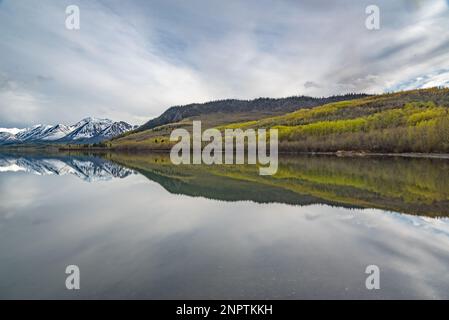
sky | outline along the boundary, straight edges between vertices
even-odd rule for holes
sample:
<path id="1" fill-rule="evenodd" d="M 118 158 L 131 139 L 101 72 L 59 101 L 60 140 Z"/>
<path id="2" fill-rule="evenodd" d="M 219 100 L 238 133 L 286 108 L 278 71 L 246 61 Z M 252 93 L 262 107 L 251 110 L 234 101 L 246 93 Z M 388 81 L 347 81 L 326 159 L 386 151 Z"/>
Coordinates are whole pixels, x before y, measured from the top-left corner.
<path id="1" fill-rule="evenodd" d="M 132 124 L 141 124 L 159 115 L 170 106 L 228 98 L 250 99 L 260 97 L 283 97 L 295 95 L 325 96 L 353 92 L 379 93 L 407 89 L 449 85 L 449 0 L 355 0 L 351 1 L 305 0 L 226 0 L 126 0 L 0 0 L 0 127 L 25 127 L 40 123 L 51 124 L 62 123 L 70 125 L 88 116 L 127 121 Z M 365 25 L 367 6 L 373 4 L 380 8 L 380 30 L 368 30 Z M 71 4 L 80 8 L 80 30 L 66 29 L 66 9 Z"/>

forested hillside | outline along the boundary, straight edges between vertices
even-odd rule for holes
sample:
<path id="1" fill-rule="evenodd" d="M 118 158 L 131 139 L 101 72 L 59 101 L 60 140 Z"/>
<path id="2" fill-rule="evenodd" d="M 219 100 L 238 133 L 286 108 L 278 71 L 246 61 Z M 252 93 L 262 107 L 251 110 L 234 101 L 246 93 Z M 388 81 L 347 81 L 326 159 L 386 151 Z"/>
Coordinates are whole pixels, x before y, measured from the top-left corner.
<path id="1" fill-rule="evenodd" d="M 359 98 L 368 96 L 364 94 L 348 94 L 343 95 L 319 98 L 306 96 L 296 96 L 284 98 L 260 98 L 252 100 L 241 100 L 231 99 L 207 102 L 205 103 L 196 103 L 183 106 L 175 106 L 168 109 L 160 116 L 149 121 L 135 131 L 138 132 L 181 121 L 190 118 L 194 118 L 198 120 L 208 120 L 208 118 L 218 114 L 216 122 L 221 123 L 225 123 L 234 121 L 239 117 L 248 117 L 253 120 L 265 117 L 269 115 L 283 114 L 294 111 L 300 108 L 308 108 L 328 103 Z"/>
<path id="2" fill-rule="evenodd" d="M 221 129 L 230 128 L 278 128 L 280 137 L 280 149 L 286 151 L 314 151 L 321 152 L 328 151 L 333 152 L 342 150 L 353 151 L 382 152 L 449 152 L 449 89 L 445 88 L 430 88 L 369 97 L 355 100 L 332 103 L 313 108 L 300 110 L 281 116 L 220 127 Z"/>
<path id="3" fill-rule="evenodd" d="M 170 132 L 175 128 L 183 127 L 190 130 L 192 120 L 202 120 L 203 128 L 215 127 L 221 130 L 228 128 L 254 129 L 263 128 L 278 128 L 280 140 L 279 149 L 284 152 L 326 152 L 349 151 L 404 153 L 402 152 L 445 153 L 449 152 L 449 88 L 431 88 L 370 96 L 363 96 L 358 98 L 334 102 L 314 107 L 297 106 L 296 111 L 275 116 L 267 115 L 261 119 L 251 119 L 251 113 L 247 113 L 246 120 L 241 120 L 238 113 L 228 113 L 227 124 L 222 124 L 225 114 L 208 113 L 199 117 L 189 117 L 178 122 L 170 123 L 115 139 L 105 145 L 111 148 L 124 149 L 162 149 L 167 150 L 174 144 L 169 141 Z"/>

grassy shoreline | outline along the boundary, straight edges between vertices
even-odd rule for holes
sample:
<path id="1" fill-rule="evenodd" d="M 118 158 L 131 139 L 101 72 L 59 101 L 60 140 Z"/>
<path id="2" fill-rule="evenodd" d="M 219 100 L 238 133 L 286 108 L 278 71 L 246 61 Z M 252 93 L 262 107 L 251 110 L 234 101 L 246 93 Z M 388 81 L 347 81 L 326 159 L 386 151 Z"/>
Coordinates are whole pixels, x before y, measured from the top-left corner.
<path id="1" fill-rule="evenodd" d="M 55 153 L 59 152 L 63 153 L 68 152 L 99 153 L 121 153 L 140 154 L 144 153 L 151 154 L 163 154 L 170 153 L 171 148 L 110 148 L 100 147 L 68 146 L 0 146 L 0 153 L 4 152 L 33 153 L 40 152 L 51 153 Z M 330 155 L 340 157 L 392 157 L 441 159 L 449 159 L 449 153 L 431 153 L 403 152 L 399 153 L 389 152 L 381 153 L 383 152 L 357 151 L 356 150 L 350 151 L 323 152 L 305 151 L 291 151 L 279 150 L 279 155 Z"/>

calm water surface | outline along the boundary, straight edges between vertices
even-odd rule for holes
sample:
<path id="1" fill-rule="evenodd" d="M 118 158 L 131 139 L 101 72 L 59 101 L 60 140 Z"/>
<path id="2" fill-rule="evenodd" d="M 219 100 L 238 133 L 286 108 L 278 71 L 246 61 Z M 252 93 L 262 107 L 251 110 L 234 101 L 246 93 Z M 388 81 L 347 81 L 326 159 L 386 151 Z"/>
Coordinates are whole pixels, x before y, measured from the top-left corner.
<path id="1" fill-rule="evenodd" d="M 211 298 L 255 299 L 342 298 L 382 299 L 391 298 L 449 298 L 449 160 L 313 157 L 282 158 L 278 174 L 273 177 L 260 177 L 255 167 L 235 166 L 172 166 L 165 156 L 111 154 L 100 156 L 60 155 L 0 154 L 0 298 L 68 298 L 180 298 L 184 299 Z M 65 287 L 65 267 L 74 264 L 80 267 L 81 274 L 81 291 L 68 291 Z M 365 267 L 373 264 L 381 268 L 380 290 L 367 291 Z"/>

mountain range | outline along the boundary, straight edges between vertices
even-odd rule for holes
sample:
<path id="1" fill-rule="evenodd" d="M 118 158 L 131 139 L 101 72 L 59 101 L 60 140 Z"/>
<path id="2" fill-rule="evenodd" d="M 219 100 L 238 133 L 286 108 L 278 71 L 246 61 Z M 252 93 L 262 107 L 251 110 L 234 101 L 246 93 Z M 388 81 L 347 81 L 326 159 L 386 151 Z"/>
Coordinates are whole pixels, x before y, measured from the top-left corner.
<path id="1" fill-rule="evenodd" d="M 63 124 L 51 125 L 45 125 L 39 124 L 29 128 L 21 129 L 4 129 L 0 128 L 0 145 L 21 144 L 52 143 L 71 143 L 75 144 L 88 143 L 96 143 L 104 141 L 137 128 L 123 121 L 116 122 L 108 119 L 101 119 L 90 117 L 82 120 L 73 125 L 68 126 Z"/>

